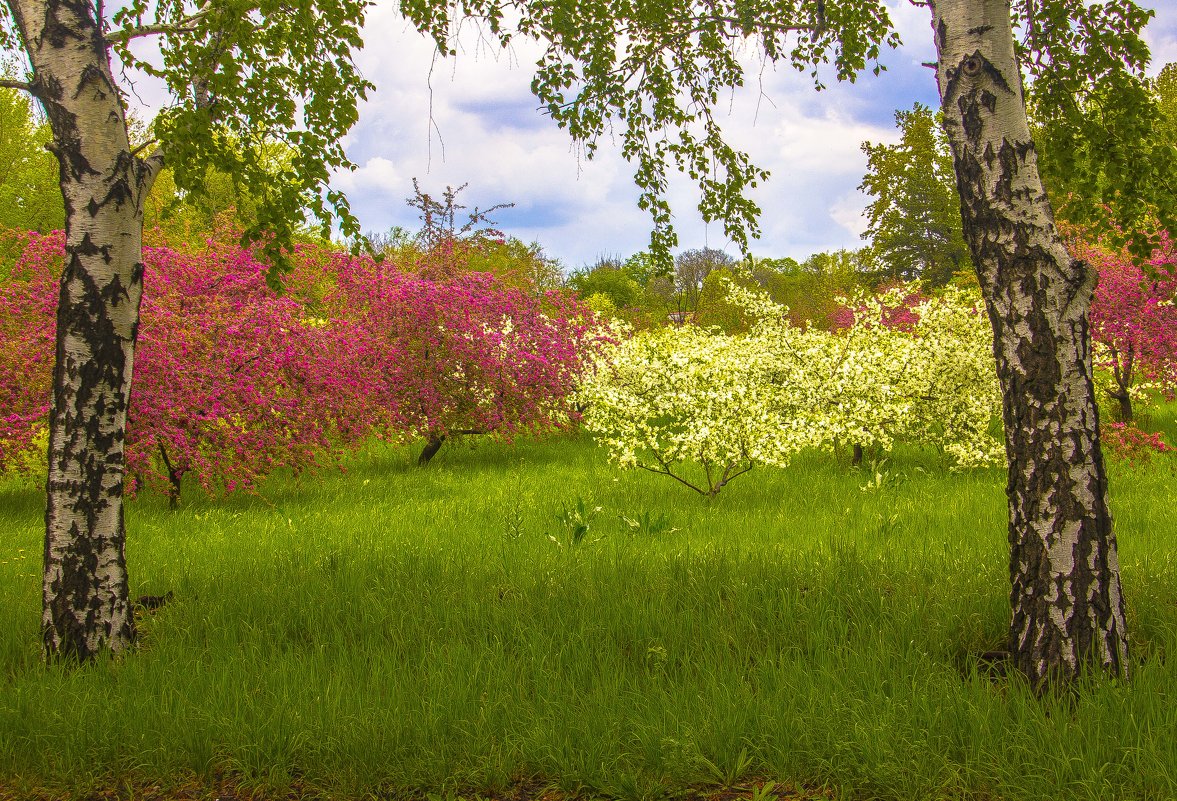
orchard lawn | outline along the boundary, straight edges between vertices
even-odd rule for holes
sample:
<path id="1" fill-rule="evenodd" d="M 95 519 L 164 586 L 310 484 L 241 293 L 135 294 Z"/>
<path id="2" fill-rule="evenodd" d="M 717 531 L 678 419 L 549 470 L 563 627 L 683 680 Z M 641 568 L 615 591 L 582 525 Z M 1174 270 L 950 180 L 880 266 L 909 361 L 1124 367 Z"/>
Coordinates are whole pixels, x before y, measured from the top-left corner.
<path id="1" fill-rule="evenodd" d="M 1041 699 L 977 655 L 1002 647 L 1009 618 L 1004 470 L 946 471 L 931 452 L 899 452 L 888 462 L 855 469 L 826 455 L 805 456 L 786 469 L 755 469 L 708 503 L 663 476 L 617 470 L 586 434 L 535 442 L 448 447 L 424 470 L 408 449 L 371 450 L 348 461 L 348 470 L 295 480 L 273 476 L 255 496 L 212 501 L 193 494 L 174 512 L 160 495 L 145 495 L 127 506 L 132 596 L 172 596 L 140 617 L 141 648 L 130 656 L 77 670 L 42 664 L 39 643 L 43 494 L 12 479 L 0 486 L 0 683 L 0 798 L 20 798 L 597 798 L 637 801 L 687 797 L 895 799 L 1172 799 L 1177 793 L 1177 623 L 1177 519 L 1172 510 L 1177 459 L 1166 455 L 1141 465 L 1111 462 L 1112 489 L 1132 638 L 1132 680 L 1124 685 L 1097 678 L 1071 696 Z M 1157 421 L 1172 442 L 1177 425 L 1171 405 Z"/>

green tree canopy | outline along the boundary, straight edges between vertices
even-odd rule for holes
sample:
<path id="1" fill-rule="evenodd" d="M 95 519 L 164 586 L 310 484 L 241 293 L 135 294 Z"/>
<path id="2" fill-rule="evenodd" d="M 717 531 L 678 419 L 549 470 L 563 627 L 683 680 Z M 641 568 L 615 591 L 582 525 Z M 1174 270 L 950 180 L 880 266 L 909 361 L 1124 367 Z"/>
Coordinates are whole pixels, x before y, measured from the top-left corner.
<path id="1" fill-rule="evenodd" d="M 952 160 L 946 139 L 936 117 L 929 108 L 918 103 L 909 111 L 896 111 L 895 120 L 902 137 L 896 145 L 863 143 L 862 148 L 868 158 L 867 171 L 859 188 L 874 198 L 866 211 L 869 223 L 863 238 L 869 238 L 877 261 L 876 274 L 877 278 L 906 281 L 920 278 L 935 286 L 943 286 L 960 270 L 971 269 L 971 263 L 964 239 Z"/>
<path id="2" fill-rule="evenodd" d="M 0 87 L 0 226 L 15 230 L 45 232 L 61 229 L 66 221 L 59 182 L 58 164 L 48 147 L 52 139 L 50 126 L 37 112 L 33 102 L 26 93 Z M 198 192 L 182 192 L 176 185 L 172 169 L 165 166 L 161 171 L 144 203 L 144 225 L 146 229 L 160 229 L 169 245 L 200 245 L 226 223 L 238 233 L 256 226 L 256 202 L 235 185 L 232 176 L 209 166 Z M 134 118 L 129 118 L 133 144 L 140 145 L 150 141 L 149 129 Z"/>
<path id="3" fill-rule="evenodd" d="M 1086 3 L 1082 0 L 1051 0 L 1047 2 L 1014 2 L 1014 18 L 1021 31 L 1018 55 L 1028 76 L 1026 98 L 1039 156 L 1039 168 L 1060 216 L 1082 225 L 1094 225 L 1103 233 L 1136 241 L 1141 250 L 1148 250 L 1155 219 L 1172 230 L 1177 222 L 1177 144 L 1172 135 L 1172 117 L 1165 113 L 1161 98 L 1144 75 L 1150 52 L 1139 34 L 1154 13 L 1131 2 Z"/>
<path id="4" fill-rule="evenodd" d="M 211 0 L 169 3 L 135 0 L 111 9 L 96 6 L 107 45 L 125 66 L 164 80 L 172 99 L 153 122 L 138 153 L 158 155 L 167 164 L 176 196 L 186 199 L 193 214 L 206 217 L 225 206 L 228 195 L 240 206 L 249 238 L 261 238 L 273 256 L 314 218 L 325 225 L 337 219 L 346 235 L 358 234 L 358 226 L 342 194 L 327 187 L 331 171 L 353 167 L 343 150 L 342 137 L 358 117 L 357 103 L 371 87 L 352 62 L 352 53 L 362 46 L 361 32 L 366 4 L 360 0 L 318 0 L 294 5 L 263 0 Z M 0 48 L 14 54 L 21 49 L 8 2 L 0 5 Z M 157 48 L 139 48 L 138 41 L 149 38 Z M 212 194 L 211 203 L 201 204 L 195 198 Z"/>
<path id="5" fill-rule="evenodd" d="M 1160 72 L 1153 84 L 1156 95 L 1163 115 L 1160 128 L 1160 137 L 1171 146 L 1177 147 L 1177 61 L 1166 65 Z"/>
<path id="6" fill-rule="evenodd" d="M 59 187 L 57 162 L 47 148 L 52 136 L 48 124 L 37 118 L 27 94 L 0 87 L 0 227 L 21 230 L 33 230 L 43 233 L 63 227 L 65 218 L 63 202 Z"/>
<path id="7" fill-rule="evenodd" d="M 595 264 L 574 272 L 568 277 L 567 286 L 575 291 L 583 298 L 599 295 L 607 297 L 615 309 L 624 309 L 638 305 L 642 298 L 642 287 L 625 268 L 621 260 L 606 257 L 598 260 Z"/>

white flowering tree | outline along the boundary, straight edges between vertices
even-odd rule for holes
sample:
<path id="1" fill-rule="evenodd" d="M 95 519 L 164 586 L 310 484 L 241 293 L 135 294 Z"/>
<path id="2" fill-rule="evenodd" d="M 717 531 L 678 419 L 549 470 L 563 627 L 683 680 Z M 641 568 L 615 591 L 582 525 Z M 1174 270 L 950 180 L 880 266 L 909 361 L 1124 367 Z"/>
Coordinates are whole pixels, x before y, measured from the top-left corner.
<path id="1" fill-rule="evenodd" d="M 758 464 L 783 466 L 791 453 L 817 442 L 800 420 L 789 418 L 789 394 L 799 366 L 759 350 L 764 340 L 716 335 L 691 326 L 645 331 L 617 344 L 604 355 L 594 375 L 579 391 L 586 427 L 598 433 L 617 463 L 667 475 L 711 498 L 729 482 Z"/>
<path id="2" fill-rule="evenodd" d="M 905 437 L 940 448 L 957 466 L 968 467 L 1002 463 L 1005 457 L 1000 431 L 993 432 L 994 418 L 1000 416 L 1001 397 L 992 355 L 992 333 L 979 293 L 949 288 L 943 294 L 917 307 L 919 320 L 913 333 L 917 344 L 918 362 L 904 375 L 903 388 L 913 401 Z"/>
<path id="3" fill-rule="evenodd" d="M 727 297 L 755 321 L 749 333 L 730 336 L 689 326 L 640 333 L 617 344 L 604 355 L 593 377 L 580 391 L 587 426 L 596 432 L 618 464 L 665 474 L 711 498 L 732 480 L 756 465 L 784 466 L 799 450 L 854 445 L 890 448 L 898 439 L 939 448 L 956 466 L 969 467 L 1001 461 L 1004 450 L 990 430 L 1001 403 L 991 358 L 992 345 L 979 297 L 955 289 L 915 307 L 917 320 L 910 330 L 884 325 L 884 315 L 893 298 L 859 299 L 853 323 L 846 330 L 834 333 L 790 325 L 784 308 L 760 293 L 732 285 Z"/>

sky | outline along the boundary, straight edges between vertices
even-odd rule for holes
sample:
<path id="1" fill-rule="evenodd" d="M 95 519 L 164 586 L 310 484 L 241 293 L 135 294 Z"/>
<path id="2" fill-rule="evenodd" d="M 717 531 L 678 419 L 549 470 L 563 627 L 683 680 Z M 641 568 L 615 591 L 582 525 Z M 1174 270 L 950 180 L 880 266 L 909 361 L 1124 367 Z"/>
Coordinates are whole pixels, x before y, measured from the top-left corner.
<path id="1" fill-rule="evenodd" d="M 391 3 L 371 6 L 364 33 L 366 45 L 357 60 L 363 75 L 376 86 L 362 106 L 359 121 L 344 141 L 357 170 L 335 176 L 334 187 L 344 190 L 365 231 L 383 232 L 394 226 L 418 229 L 417 211 L 406 205 L 415 176 L 424 192 L 439 196 L 446 186 L 468 185 L 458 200 L 471 208 L 513 202 L 515 207 L 495 212 L 492 218 L 507 235 L 539 243 L 569 271 L 609 256 L 625 257 L 649 245 L 650 218 L 637 208 L 632 172 L 612 140 L 603 140 L 595 157 L 587 161 L 571 144 L 570 137 L 541 112 L 529 86 L 539 49 L 519 46 L 508 52 L 466 36 L 457 58 L 437 59 L 432 42 L 413 31 Z M 887 70 L 878 78 L 866 72 L 855 84 L 834 84 L 818 94 L 807 76 L 786 66 L 760 73 L 758 65 L 745 88 L 727 98 L 718 116 L 731 142 L 749 151 L 754 161 L 773 174 L 752 196 L 762 209 L 761 238 L 750 245 L 754 255 L 803 259 L 816 251 L 861 247 L 868 198 L 858 190 L 866 165 L 861 142 L 895 142 L 894 112 L 919 102 L 936 108 L 938 101 L 933 71 L 921 64 L 935 60 L 928 11 L 905 0 L 888 0 L 903 47 L 882 54 Z M 697 191 L 685 178 L 672 181 L 669 195 L 681 249 L 707 246 L 739 253 L 718 223 L 704 224 L 696 211 Z M 1144 33 L 1153 55 L 1150 75 L 1177 58 L 1177 0 L 1141 0 L 1158 13 Z"/>

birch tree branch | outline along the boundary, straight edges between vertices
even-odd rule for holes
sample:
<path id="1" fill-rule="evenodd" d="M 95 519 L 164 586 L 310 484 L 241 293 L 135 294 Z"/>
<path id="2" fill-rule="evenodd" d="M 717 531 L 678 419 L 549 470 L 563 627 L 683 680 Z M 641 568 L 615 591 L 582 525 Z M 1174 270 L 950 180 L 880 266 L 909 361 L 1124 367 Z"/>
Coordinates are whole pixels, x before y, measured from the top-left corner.
<path id="1" fill-rule="evenodd" d="M 175 23 L 164 23 L 138 26 L 112 31 L 106 35 L 105 40 L 108 44 L 125 44 L 135 39 L 149 36 L 192 33 L 196 30 L 195 24 L 208 13 L 207 5 L 204 9 Z"/>
<path id="2" fill-rule="evenodd" d="M 153 150 L 151 154 L 141 161 L 141 167 L 138 177 L 139 186 L 144 196 L 148 193 L 165 164 L 166 151 L 164 145 L 160 144 Z"/>

